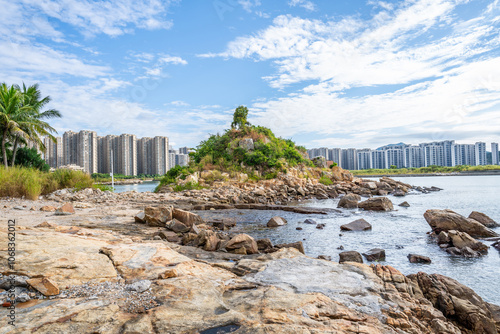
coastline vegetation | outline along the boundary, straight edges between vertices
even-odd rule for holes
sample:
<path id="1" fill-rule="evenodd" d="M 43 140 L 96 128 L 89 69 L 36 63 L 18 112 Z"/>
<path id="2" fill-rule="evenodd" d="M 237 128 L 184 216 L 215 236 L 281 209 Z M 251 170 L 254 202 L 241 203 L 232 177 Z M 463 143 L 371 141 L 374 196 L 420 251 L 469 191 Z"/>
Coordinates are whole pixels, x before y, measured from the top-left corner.
<path id="1" fill-rule="evenodd" d="M 492 165 L 470 166 L 461 165 L 452 167 L 439 166 L 431 165 L 432 166 L 417 168 L 404 168 L 376 169 L 354 170 L 349 171 L 356 176 L 383 175 L 387 175 L 420 174 L 450 173 L 471 172 L 483 171 L 500 170 L 500 165 Z"/>
<path id="2" fill-rule="evenodd" d="M 212 171 L 211 177 L 214 181 L 224 179 L 224 173 L 232 177 L 239 173 L 244 173 L 248 175 L 249 180 L 271 179 L 276 177 L 281 172 L 286 172 L 287 168 L 302 164 L 311 167 L 315 166 L 308 158 L 305 147 L 297 146 L 292 140 L 276 137 L 271 130 L 262 126 L 251 125 L 247 120 L 248 110 L 245 106 L 238 106 L 233 115 L 233 121 L 230 129 L 226 130 L 221 134 L 211 135 L 207 140 L 203 141 L 196 147 L 195 152 L 190 153 L 190 165 L 186 167 L 177 166 L 169 171 L 161 180 L 157 190 L 166 185 L 172 186 L 175 191 L 186 190 L 182 187 L 176 187 L 178 180 L 185 180 L 187 176 L 195 172 Z M 188 187 L 199 187 L 196 182 Z"/>
<path id="3" fill-rule="evenodd" d="M 7 168 L 0 165 L 0 197 L 24 197 L 33 200 L 37 199 L 38 196 L 48 194 L 59 189 L 68 188 L 74 188 L 78 190 L 91 187 L 99 188 L 99 185 L 95 185 L 90 175 L 80 171 L 76 171 L 65 169 L 60 169 L 50 173 L 41 171 L 34 168 L 28 168 L 16 166 Z"/>

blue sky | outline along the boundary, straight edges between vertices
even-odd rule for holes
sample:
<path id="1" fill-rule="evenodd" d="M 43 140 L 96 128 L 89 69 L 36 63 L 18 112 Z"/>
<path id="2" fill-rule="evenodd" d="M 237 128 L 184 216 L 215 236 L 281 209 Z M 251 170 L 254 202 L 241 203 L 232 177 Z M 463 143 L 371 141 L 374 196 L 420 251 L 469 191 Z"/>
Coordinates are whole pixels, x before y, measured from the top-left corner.
<path id="1" fill-rule="evenodd" d="M 465 143 L 500 141 L 500 1 L 464 0 L 360 1 L 256 0 L 101 0 L 0 0 L 0 81 L 10 84 L 39 83 L 43 94 L 52 96 L 51 107 L 62 111 L 63 118 L 52 123 L 60 134 L 67 130 L 92 129 L 100 135 L 130 133 L 139 136 L 168 136 L 173 146 L 195 146 L 209 135 L 228 129 L 235 108 L 242 104 L 250 109 L 249 122 L 269 127 L 278 135 L 308 147 L 375 147 L 396 142 L 414 143 L 450 139 Z"/>

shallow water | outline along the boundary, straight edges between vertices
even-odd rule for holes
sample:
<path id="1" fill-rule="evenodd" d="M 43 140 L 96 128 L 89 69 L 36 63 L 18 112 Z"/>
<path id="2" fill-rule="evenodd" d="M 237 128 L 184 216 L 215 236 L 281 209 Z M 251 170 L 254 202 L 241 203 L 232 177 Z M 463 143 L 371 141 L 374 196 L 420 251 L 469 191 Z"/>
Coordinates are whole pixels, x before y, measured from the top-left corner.
<path id="1" fill-rule="evenodd" d="M 395 179 L 418 186 L 437 186 L 445 190 L 428 194 L 412 193 L 404 197 L 387 196 L 393 201 L 396 212 L 371 212 L 355 209 L 342 209 L 342 213 L 333 213 L 326 215 L 305 215 L 279 211 L 233 210 L 210 212 L 198 212 L 204 217 L 236 217 L 239 223 L 237 229 L 249 234 L 256 238 L 270 238 L 274 244 L 303 241 L 306 254 L 310 256 L 329 255 L 334 261 L 338 261 L 338 254 L 343 251 L 354 250 L 362 253 L 372 248 L 383 248 L 386 252 L 386 261 L 379 263 L 391 265 L 407 275 L 421 271 L 429 273 L 439 273 L 453 278 L 475 290 L 486 301 L 500 305 L 500 252 L 490 247 L 488 254 L 480 258 L 470 259 L 451 256 L 440 248 L 427 234 L 431 229 L 422 215 L 428 209 L 450 209 L 467 216 L 473 211 L 483 212 L 496 221 L 500 222 L 499 192 L 500 188 L 500 176 L 445 176 L 441 177 L 401 177 Z M 340 231 L 340 226 L 360 218 L 365 218 L 372 226 L 372 231 L 352 232 Z M 306 201 L 299 204 L 304 206 L 336 208 L 339 199 Z M 264 226 L 270 218 L 277 215 L 288 219 L 288 225 L 278 228 L 270 229 Z M 409 263 L 407 257 L 410 252 L 430 257 L 433 262 L 429 265 Z M 326 225 L 322 231 L 313 225 L 301 223 L 308 217 Z M 404 208 L 396 205 L 406 200 L 412 207 Z M 295 230 L 300 226 L 304 230 Z M 493 242 L 484 242 L 489 246 Z M 500 227 L 495 230 L 500 234 Z M 341 245 L 345 250 L 338 250 Z"/>
<path id="2" fill-rule="evenodd" d="M 159 181 L 146 181 L 140 184 L 117 185 L 115 185 L 115 191 L 113 192 L 119 193 L 133 190 L 139 192 L 150 192 L 154 191 L 154 190 L 159 183 Z"/>

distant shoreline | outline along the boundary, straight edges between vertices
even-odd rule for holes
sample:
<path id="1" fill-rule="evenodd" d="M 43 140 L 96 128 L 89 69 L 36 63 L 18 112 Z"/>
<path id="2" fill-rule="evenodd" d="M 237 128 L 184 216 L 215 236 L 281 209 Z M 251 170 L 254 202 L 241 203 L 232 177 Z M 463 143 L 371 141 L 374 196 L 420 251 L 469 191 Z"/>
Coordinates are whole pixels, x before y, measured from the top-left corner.
<path id="1" fill-rule="evenodd" d="M 487 170 L 483 171 L 467 171 L 461 172 L 439 173 L 430 173 L 408 174 L 387 173 L 377 174 L 353 174 L 354 176 L 359 178 L 368 177 L 422 177 L 445 176 L 482 176 L 491 175 L 489 176 L 495 175 L 500 176 L 500 170 Z"/>

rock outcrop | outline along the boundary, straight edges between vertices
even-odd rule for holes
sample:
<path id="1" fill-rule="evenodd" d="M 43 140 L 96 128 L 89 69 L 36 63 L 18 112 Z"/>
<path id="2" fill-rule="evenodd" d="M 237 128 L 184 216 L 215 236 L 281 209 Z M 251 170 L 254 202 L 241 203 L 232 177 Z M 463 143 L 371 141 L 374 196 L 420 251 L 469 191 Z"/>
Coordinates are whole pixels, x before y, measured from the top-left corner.
<path id="1" fill-rule="evenodd" d="M 437 240 L 440 247 L 444 249 L 449 253 L 453 255 L 458 255 L 466 257 L 478 257 L 488 252 L 488 246 L 472 238 L 468 233 L 452 230 L 446 232 L 442 231 L 438 236 Z"/>
<path id="2" fill-rule="evenodd" d="M 434 209 L 432 210 L 428 210 L 424 213 L 424 217 L 435 233 L 438 234 L 442 231 L 448 232 L 446 231 L 454 230 L 466 233 L 473 237 L 496 237 L 498 234 L 475 220 L 467 218 L 451 210 L 440 210 Z"/>
<path id="3" fill-rule="evenodd" d="M 472 219 L 477 221 L 483 225 L 489 228 L 493 228 L 498 227 L 500 226 L 500 224 L 499 224 L 488 216 L 486 214 L 475 211 L 472 211 L 468 218 Z"/>
<path id="4" fill-rule="evenodd" d="M 358 207 L 364 209 L 364 210 L 375 211 L 390 211 L 394 210 L 392 202 L 386 197 L 378 197 L 374 198 L 371 198 L 365 201 L 358 203 Z"/>
<path id="5" fill-rule="evenodd" d="M 356 208 L 358 207 L 358 203 L 361 199 L 361 197 L 359 195 L 350 193 L 352 194 L 348 194 L 342 197 L 339 202 L 337 207 L 340 208 Z"/>
<path id="6" fill-rule="evenodd" d="M 362 219 L 359 219 L 347 224 L 345 224 L 340 226 L 340 229 L 344 231 L 362 231 L 371 230 L 372 228 L 371 224 L 369 224 L 366 220 Z"/>

